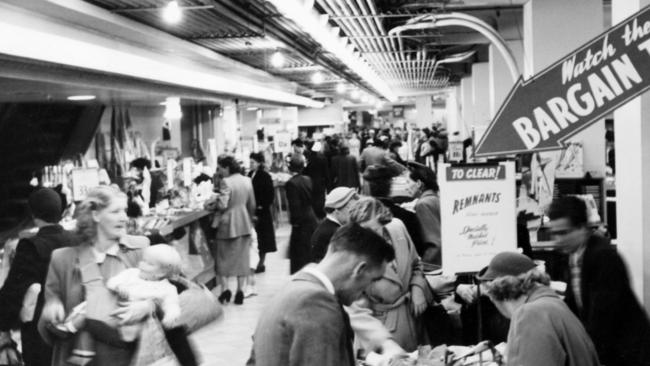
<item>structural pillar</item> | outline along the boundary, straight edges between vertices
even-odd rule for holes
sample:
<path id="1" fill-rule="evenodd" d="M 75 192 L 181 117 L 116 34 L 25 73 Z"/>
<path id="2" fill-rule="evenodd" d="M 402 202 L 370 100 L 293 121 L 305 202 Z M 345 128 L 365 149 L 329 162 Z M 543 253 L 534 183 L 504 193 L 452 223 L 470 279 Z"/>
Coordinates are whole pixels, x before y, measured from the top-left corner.
<path id="1" fill-rule="evenodd" d="M 614 112 L 615 149 L 616 153 L 616 167 L 617 249 L 626 262 L 635 293 L 648 311 L 650 303 L 650 266 L 645 265 L 650 259 L 650 189 L 650 96 L 647 92 L 622 106 Z M 615 25 L 649 4 L 650 0 L 612 0 L 612 25 Z"/>

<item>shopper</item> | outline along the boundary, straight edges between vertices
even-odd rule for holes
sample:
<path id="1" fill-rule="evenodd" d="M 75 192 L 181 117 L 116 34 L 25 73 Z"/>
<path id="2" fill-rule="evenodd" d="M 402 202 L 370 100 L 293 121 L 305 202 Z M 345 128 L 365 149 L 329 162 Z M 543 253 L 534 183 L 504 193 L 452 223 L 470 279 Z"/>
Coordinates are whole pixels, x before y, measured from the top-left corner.
<path id="1" fill-rule="evenodd" d="M 522 254 L 510 252 L 503 252 L 495 256 L 487 267 L 479 273 L 478 279 L 485 282 L 486 291 L 491 300 L 503 315 L 511 320 L 507 341 L 507 350 L 506 359 L 508 365 L 543 366 L 555 365 L 576 366 L 600 366 L 595 348 L 583 326 L 558 295 L 548 287 L 550 280 L 548 275 L 539 271 L 531 259 Z M 609 363 L 605 365 L 638 365 L 635 363 Z"/>
<path id="2" fill-rule="evenodd" d="M 339 187 L 331 191 L 326 197 L 325 208 L 327 215 L 325 219 L 321 221 L 311 237 L 311 261 L 316 262 L 320 262 L 326 253 L 331 239 L 338 228 L 349 222 L 349 209 L 352 204 L 358 200 L 358 194 L 352 188 L 344 187 Z"/>
<path id="3" fill-rule="evenodd" d="M 314 210 L 313 189 L 312 182 L 310 178 L 302 174 L 305 164 L 304 157 L 298 153 L 292 156 L 289 165 L 289 170 L 293 175 L 285 184 L 286 195 L 289 207 L 289 220 L 292 227 L 290 237 L 289 247 L 290 273 L 293 274 L 299 270 L 310 261 L 310 239 L 316 228 L 318 222 Z"/>
<path id="4" fill-rule="evenodd" d="M 274 224 L 271 209 L 274 200 L 275 194 L 273 183 L 270 174 L 266 172 L 264 155 L 261 153 L 251 153 L 250 158 L 251 170 L 249 174 L 251 178 L 257 207 L 256 206 L 255 216 L 257 220 L 255 223 L 255 228 L 257 235 L 257 241 L 259 257 L 259 261 L 256 266 L 255 273 L 261 273 L 265 271 L 265 263 L 266 253 L 277 251 L 275 236 Z"/>
<path id="5" fill-rule="evenodd" d="M 321 151 L 314 151 L 314 141 L 307 141 L 305 145 L 306 149 L 304 154 L 306 159 L 306 166 L 303 173 L 310 178 L 312 182 L 312 191 L 313 207 L 317 218 L 321 219 L 325 217 L 324 205 L 326 193 L 331 187 L 331 182 L 329 170 L 329 163 Z"/>
<path id="6" fill-rule="evenodd" d="M 79 240 L 77 236 L 65 230 L 58 224 L 63 210 L 62 202 L 58 193 L 50 188 L 41 188 L 30 194 L 28 201 L 29 207 L 35 224 L 39 229 L 35 236 L 21 239 L 18 243 L 13 261 L 4 285 L 0 290 L 0 344 L 0 348 L 12 341 L 10 332 L 14 325 L 20 325 L 21 341 L 25 366 L 47 366 L 51 364 L 52 352 L 51 347 L 42 340 L 37 329 L 37 322 L 42 310 L 43 302 L 43 295 L 41 290 L 45 283 L 49 262 L 53 251 L 59 248 L 76 245 Z"/>
<path id="7" fill-rule="evenodd" d="M 217 173 L 222 179 L 225 208 L 218 213 L 216 240 L 216 247 L 213 251 L 217 273 L 220 278 L 222 292 L 219 297 L 219 301 L 223 303 L 230 301 L 232 293 L 228 287 L 228 277 L 237 276 L 237 288 L 234 300 L 235 304 L 239 305 L 243 304 L 244 297 L 243 290 L 246 278 L 249 274 L 250 258 L 251 233 L 253 229 L 253 220 L 256 209 L 256 203 L 251 179 L 240 174 L 240 167 L 233 156 L 223 155 L 218 158 L 217 165 Z"/>
<path id="8" fill-rule="evenodd" d="M 441 229 L 440 208 L 439 189 L 435 173 L 423 164 L 415 163 L 410 163 L 409 167 L 411 171 L 410 178 L 418 184 L 418 198 L 415 205 L 415 213 L 418 220 L 422 241 L 427 249 L 422 258 L 426 258 L 425 262 L 434 264 L 441 265 Z"/>
<path id="9" fill-rule="evenodd" d="M 398 219 L 393 218 L 391 213 L 377 198 L 363 197 L 352 205 L 350 209 L 350 220 L 374 231 L 381 236 L 394 248 L 396 257 L 394 261 L 388 266 L 384 276 L 368 287 L 361 302 L 357 303 L 359 310 L 370 309 L 375 317 L 379 319 L 391 333 L 393 338 L 407 353 L 416 350 L 419 344 L 424 344 L 424 334 L 421 322 L 417 320 L 433 299 L 427 283 L 423 275 L 420 260 L 404 224 Z"/>
<path id="10" fill-rule="evenodd" d="M 83 241 L 79 246 L 60 249 L 53 251 L 44 290 L 45 304 L 38 325 L 39 332 L 44 339 L 53 346 L 52 366 L 66 366 L 76 340 L 74 336 L 59 338 L 60 332 L 56 331 L 57 327 L 75 307 L 95 294 L 108 292 L 104 285 L 106 280 L 128 268 L 135 268 L 141 258 L 141 250 L 144 246 L 135 242 L 127 244 L 120 244 L 120 239 L 126 235 L 127 218 L 126 213 L 126 196 L 113 187 L 103 186 L 91 190 L 84 201 L 78 206 L 77 229 Z M 134 352 L 133 343 L 120 341 L 116 328 L 113 333 L 92 333 L 95 355 L 92 361 L 96 366 L 111 365 L 130 365 Z M 150 314 L 154 309 L 151 302 L 147 301 L 130 302 L 119 311 L 123 323 L 138 322 Z"/>
<path id="11" fill-rule="evenodd" d="M 352 366 L 356 364 L 352 348 L 353 335 L 349 319 L 342 306 L 349 305 L 360 297 L 364 290 L 374 281 L 382 278 L 387 265 L 395 256 L 393 249 L 378 235 L 355 224 L 350 224 L 339 229 L 332 239 L 330 250 L 322 261 L 315 266 L 306 268 L 293 277 L 291 281 L 266 307 L 258 322 L 253 339 L 254 343 L 251 358 L 247 365 L 266 366 L 305 365 L 316 366 Z"/>
<path id="12" fill-rule="evenodd" d="M 360 187 L 360 177 L 357 159 L 351 155 L 348 147 L 343 145 L 340 149 L 340 154 L 332 158 L 332 178 L 334 187 L 349 187 L 359 189 Z"/>
<path id="13" fill-rule="evenodd" d="M 420 230 L 420 225 L 417 217 L 415 213 L 407 210 L 398 205 L 390 198 L 390 194 L 393 175 L 391 169 L 385 166 L 378 165 L 374 165 L 367 168 L 364 174 L 364 178 L 368 186 L 370 196 L 377 198 L 390 210 L 393 216 L 401 221 L 406 227 L 409 235 L 414 244 L 418 254 L 424 261 L 429 262 L 432 260 L 424 254 L 430 253 L 429 246 L 423 242 Z"/>
<path id="14" fill-rule="evenodd" d="M 574 196 L 566 196 L 554 200 L 548 210 L 548 215 L 551 220 L 548 225 L 551 234 L 565 253 L 569 254 L 570 274 L 567 280 L 567 289 L 566 300 L 568 305 L 581 320 L 593 340 L 601 361 L 605 365 L 650 365 L 650 324 L 647 315 L 633 293 L 625 264 L 607 238 L 587 227 L 587 209 L 584 201 Z"/>
<path id="15" fill-rule="evenodd" d="M 391 158 L 388 150 L 388 142 L 386 137 L 382 135 L 382 138 L 375 139 L 373 145 L 365 148 L 361 154 L 360 161 L 360 167 L 362 172 L 365 172 L 371 166 L 383 166 L 387 168 L 391 176 L 396 176 L 404 172 L 406 168 Z"/>

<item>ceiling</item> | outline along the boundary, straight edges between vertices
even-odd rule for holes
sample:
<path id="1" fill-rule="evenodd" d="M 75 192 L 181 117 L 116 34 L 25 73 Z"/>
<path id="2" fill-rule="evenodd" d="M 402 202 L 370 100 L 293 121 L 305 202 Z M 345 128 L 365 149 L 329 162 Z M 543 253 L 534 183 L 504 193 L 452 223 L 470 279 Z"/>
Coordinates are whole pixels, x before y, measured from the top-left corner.
<path id="1" fill-rule="evenodd" d="M 507 39 L 521 39 L 522 0 L 298 0 L 302 4 L 312 5 L 314 11 L 327 16 L 323 18 L 333 34 L 343 38 L 349 48 L 397 95 L 408 95 L 442 89 L 458 83 L 461 78 L 471 72 L 471 63 L 487 60 L 488 39 L 472 29 L 456 26 L 450 26 L 392 34 L 391 29 L 413 22 L 423 15 L 459 12 L 475 16 L 496 29 Z M 313 98 L 336 98 L 338 84 L 344 84 L 347 91 L 358 89 L 380 97 L 382 92 L 334 54 L 325 49 L 306 31 L 275 8 L 272 1 L 258 0 L 177 0 L 184 16 L 179 23 L 172 25 L 162 21 L 161 13 L 168 0 L 84 0 L 112 12 L 158 29 L 253 67 L 297 83 L 296 93 Z M 284 55 L 285 63 L 279 68 L 271 64 L 271 57 L 277 50 Z M 323 82 L 317 84 L 312 81 L 312 75 L 318 71 L 323 75 Z"/>

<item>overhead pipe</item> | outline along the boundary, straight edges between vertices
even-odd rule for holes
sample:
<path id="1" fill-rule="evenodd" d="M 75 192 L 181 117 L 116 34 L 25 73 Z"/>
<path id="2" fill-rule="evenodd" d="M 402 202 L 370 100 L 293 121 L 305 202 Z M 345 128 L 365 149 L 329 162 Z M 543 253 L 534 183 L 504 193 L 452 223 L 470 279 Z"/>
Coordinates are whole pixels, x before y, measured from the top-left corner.
<path id="1" fill-rule="evenodd" d="M 403 52 L 403 41 L 401 33 L 408 30 L 420 30 L 451 26 L 463 26 L 477 31 L 486 37 L 491 43 L 495 45 L 506 62 L 514 83 L 519 78 L 520 74 L 517 64 L 513 56 L 511 51 L 501 36 L 494 28 L 476 17 L 460 13 L 450 13 L 448 14 L 441 14 L 427 15 L 415 18 L 409 21 L 406 25 L 395 27 L 389 31 L 389 35 L 397 35 L 400 52 Z"/>

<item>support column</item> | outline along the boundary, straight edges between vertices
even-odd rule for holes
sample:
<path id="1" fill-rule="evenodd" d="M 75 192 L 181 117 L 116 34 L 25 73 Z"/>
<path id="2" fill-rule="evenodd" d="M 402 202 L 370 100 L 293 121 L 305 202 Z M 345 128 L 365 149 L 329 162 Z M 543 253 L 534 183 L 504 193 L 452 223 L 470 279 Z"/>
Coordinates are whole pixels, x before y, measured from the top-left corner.
<path id="1" fill-rule="evenodd" d="M 524 53 L 524 76 L 529 77 L 540 72 L 601 33 L 604 28 L 604 20 L 602 0 L 531 0 L 524 5 L 523 39 Z M 605 134 L 604 119 L 593 124 L 570 140 L 583 142 L 584 170 L 594 177 L 603 177 L 605 173 Z"/>
<path id="2" fill-rule="evenodd" d="M 472 66 L 472 98 L 474 107 L 473 112 L 473 121 L 472 126 L 478 126 L 486 128 L 490 121 L 491 120 L 489 112 L 489 97 L 490 93 L 489 82 L 489 63 L 484 62 L 482 63 L 474 63 Z"/>
<path id="3" fill-rule="evenodd" d="M 615 149 L 616 153 L 617 231 L 617 247 L 627 264 L 635 293 L 645 306 L 646 310 L 650 309 L 650 266 L 645 265 L 650 259 L 650 189 L 650 96 L 647 92 L 632 100 L 614 112 Z M 612 25 L 615 25 L 649 4 L 650 0 L 612 0 Z"/>
<path id="4" fill-rule="evenodd" d="M 489 113 L 490 119 L 493 119 L 513 86 L 515 81 L 514 81 L 502 55 L 494 45 L 489 45 L 489 83 L 490 87 L 489 100 Z M 520 73 L 523 71 L 523 40 L 506 41 L 506 44 L 511 51 L 519 68 Z"/>
<path id="5" fill-rule="evenodd" d="M 460 109 L 461 115 L 460 122 L 462 125 L 460 129 L 466 131 L 469 135 L 471 132 L 471 127 L 474 122 L 473 113 L 473 109 L 472 86 L 471 77 L 465 77 L 461 79 L 460 86 Z"/>

